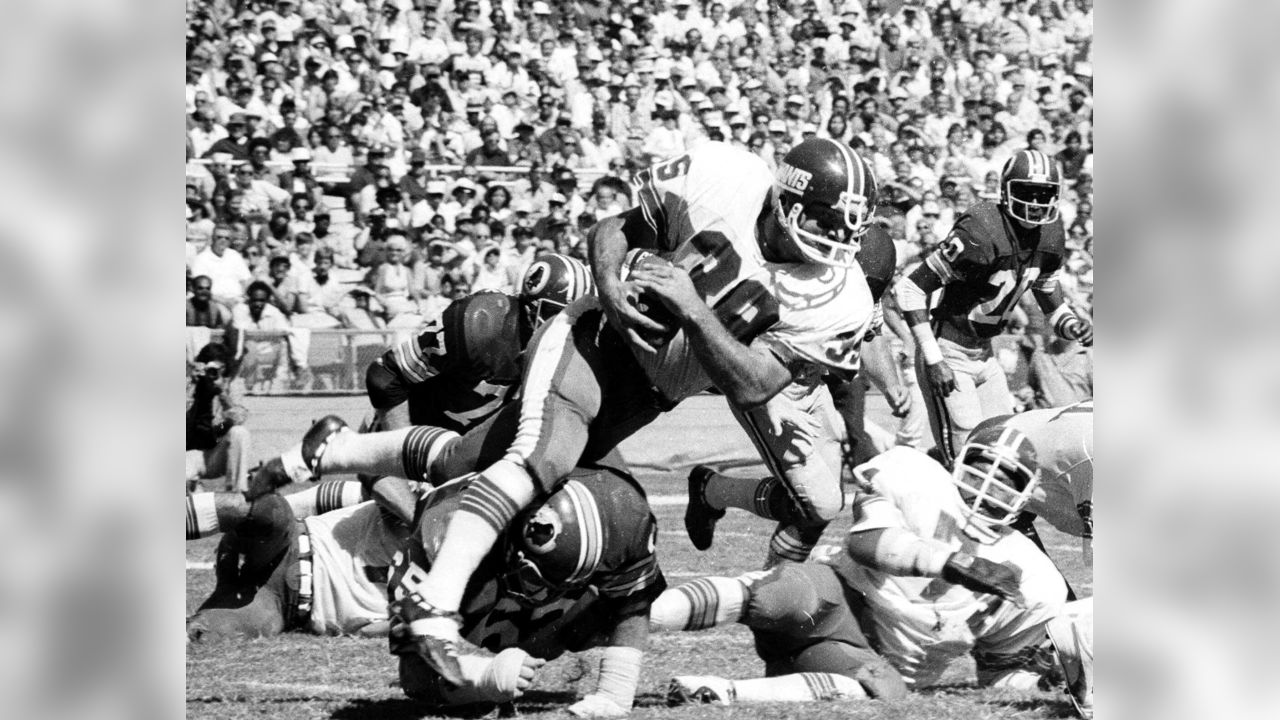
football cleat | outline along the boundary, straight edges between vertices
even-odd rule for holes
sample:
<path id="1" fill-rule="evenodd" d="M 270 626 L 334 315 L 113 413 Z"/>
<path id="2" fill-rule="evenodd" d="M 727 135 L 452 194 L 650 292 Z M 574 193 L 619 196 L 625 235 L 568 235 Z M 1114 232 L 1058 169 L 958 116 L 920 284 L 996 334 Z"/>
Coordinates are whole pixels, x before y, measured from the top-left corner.
<path id="1" fill-rule="evenodd" d="M 332 437 L 341 432 L 350 432 L 351 428 L 338 416 L 328 415 L 315 422 L 303 437 L 301 444 L 285 452 L 280 458 L 285 471 L 294 482 L 318 481 L 321 476 L 319 465 Z"/>
<path id="2" fill-rule="evenodd" d="M 735 698 L 735 694 L 732 681 L 725 678 L 710 676 L 677 676 L 672 679 L 668 689 L 667 704 L 671 706 L 690 704 L 706 704 L 731 705 Z"/>
<path id="3" fill-rule="evenodd" d="M 461 616 L 456 612 L 441 611 L 417 599 L 412 605 L 414 619 L 409 624 L 407 641 L 419 657 L 446 682 L 456 686 L 461 686 L 464 680 L 459 661 L 458 645 L 460 641 L 459 631 Z"/>
<path id="4" fill-rule="evenodd" d="M 725 516 L 725 510 L 712 508 L 705 499 L 705 489 L 715 471 L 705 465 L 698 465 L 691 470 L 688 479 L 688 502 L 684 519 L 686 531 L 694 547 L 701 552 L 707 550 L 712 546 L 716 522 Z"/>

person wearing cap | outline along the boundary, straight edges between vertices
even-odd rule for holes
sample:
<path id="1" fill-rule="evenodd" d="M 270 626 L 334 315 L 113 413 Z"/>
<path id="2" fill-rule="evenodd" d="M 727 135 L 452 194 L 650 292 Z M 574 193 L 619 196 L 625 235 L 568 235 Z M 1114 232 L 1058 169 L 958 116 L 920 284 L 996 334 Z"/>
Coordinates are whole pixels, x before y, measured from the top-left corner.
<path id="1" fill-rule="evenodd" d="M 481 145 L 467 153 L 465 160 L 466 164 L 477 166 L 509 166 L 513 163 L 503 146 L 501 135 L 496 127 L 482 129 L 481 138 Z"/>
<path id="2" fill-rule="evenodd" d="M 664 44 L 668 41 L 684 39 L 688 31 L 695 28 L 701 31 L 702 19 L 697 11 L 691 10 L 692 4 L 691 0 L 673 0 L 669 8 L 658 14 L 653 18 L 653 27 L 656 32 L 658 40 Z"/>
<path id="3" fill-rule="evenodd" d="M 410 212 L 409 226 L 413 232 L 421 234 L 425 232 L 435 216 L 440 215 L 445 218 L 447 229 L 452 232 L 452 215 L 447 216 L 443 215 L 445 198 L 448 188 L 448 184 L 445 180 L 437 178 L 431 178 L 426 180 L 423 190 L 423 197 L 415 202 L 411 207 Z"/>
<path id="4" fill-rule="evenodd" d="M 567 113 L 562 112 L 556 117 L 554 126 L 543 132 L 538 138 L 538 144 L 543 158 L 549 163 L 576 166 L 581 163 L 582 150 L 580 137 L 577 132 L 572 126 L 572 117 Z"/>
<path id="5" fill-rule="evenodd" d="M 311 166 L 313 156 L 311 151 L 304 147 L 297 147 L 290 154 L 291 168 L 280 173 L 278 177 L 278 183 L 281 188 L 295 197 L 300 194 L 310 199 L 312 205 L 319 205 L 322 200 L 322 190 L 312 171 Z"/>
<path id="6" fill-rule="evenodd" d="M 230 155 L 232 160 L 239 162 L 247 161 L 249 157 L 249 140 L 247 119 L 243 113 L 233 113 L 228 119 L 226 125 L 226 136 L 215 141 L 204 153 L 204 157 L 211 157 L 216 153 L 220 153 Z"/>

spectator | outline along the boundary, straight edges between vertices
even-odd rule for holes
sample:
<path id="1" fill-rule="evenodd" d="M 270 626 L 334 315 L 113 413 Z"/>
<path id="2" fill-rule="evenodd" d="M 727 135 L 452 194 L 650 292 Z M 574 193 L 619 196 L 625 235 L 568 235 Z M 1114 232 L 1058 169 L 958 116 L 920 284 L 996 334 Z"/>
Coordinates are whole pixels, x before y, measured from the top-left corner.
<path id="1" fill-rule="evenodd" d="M 366 282 L 382 307 L 389 324 L 401 315 L 416 313 L 420 293 L 413 281 L 413 272 L 408 266 L 408 240 L 401 231 L 391 231 L 386 240 L 386 260 L 375 267 L 368 277 Z"/>
<path id="2" fill-rule="evenodd" d="M 248 474 L 252 450 L 250 433 L 245 424 L 248 414 L 230 382 L 232 355 L 222 343 L 210 343 L 201 348 L 189 370 L 186 421 L 186 479 L 188 493 L 200 489 L 200 481 L 224 478 L 223 484 L 218 489 L 230 492 L 242 492 L 248 489 Z"/>
<path id="3" fill-rule="evenodd" d="M 216 153 L 226 153 L 234 161 L 245 161 L 249 159 L 249 137 L 247 129 L 247 119 L 244 113 L 235 113 L 230 116 L 226 124 L 226 136 L 214 141 L 204 153 L 203 157 L 211 157 Z"/>
<path id="4" fill-rule="evenodd" d="M 478 254 L 480 261 L 474 266 L 471 284 L 473 291 L 486 290 L 493 290 L 515 295 L 520 279 L 516 274 L 516 268 L 504 256 L 500 247 L 495 244 L 489 244 L 481 249 Z"/>
<path id="5" fill-rule="evenodd" d="M 241 254 L 230 247 L 234 231 L 229 225 L 221 224 L 214 228 L 209 247 L 197 255 L 193 261 L 191 271 L 194 276 L 207 276 L 211 281 L 211 291 L 213 299 L 229 307 L 233 307 L 240 302 L 246 286 L 252 278 L 249 268 Z"/>
<path id="6" fill-rule="evenodd" d="M 249 284 L 245 294 L 245 301 L 233 308 L 233 323 L 241 332 L 268 331 L 266 337 L 247 335 L 244 340 L 244 355 L 241 361 L 241 371 L 249 387 L 274 392 L 282 388 L 286 373 L 293 373 L 294 387 L 305 387 L 312 380 L 306 365 L 309 337 L 306 333 L 292 332 L 288 318 L 272 303 L 274 295 L 272 286 L 268 282 L 259 280 Z"/>
<path id="7" fill-rule="evenodd" d="M 212 279 L 205 275 L 198 275 L 191 281 L 192 295 L 187 301 L 186 310 L 186 327 L 204 327 L 214 329 L 225 329 L 231 324 L 231 311 L 222 303 L 214 300 L 212 296 Z"/>

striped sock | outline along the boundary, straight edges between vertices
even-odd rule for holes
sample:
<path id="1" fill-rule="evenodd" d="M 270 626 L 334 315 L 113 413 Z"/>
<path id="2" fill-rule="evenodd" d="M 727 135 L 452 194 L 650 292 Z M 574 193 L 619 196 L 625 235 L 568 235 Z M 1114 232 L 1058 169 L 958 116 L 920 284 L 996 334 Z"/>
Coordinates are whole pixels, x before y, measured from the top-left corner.
<path id="1" fill-rule="evenodd" d="M 765 567 L 771 567 L 784 560 L 795 562 L 804 562 L 808 557 L 818 538 L 809 536 L 808 528 L 803 528 L 788 524 L 780 523 L 770 541 Z M 819 538 L 821 534 L 821 528 L 818 533 Z"/>
<path id="2" fill-rule="evenodd" d="M 334 510 L 355 505 L 367 499 L 360 483 L 356 481 L 324 481 L 315 486 L 286 496 L 287 501 L 291 507 L 297 519 L 302 519 Z"/>
<path id="3" fill-rule="evenodd" d="M 443 610 L 457 610 L 461 603 L 463 591 L 480 563 L 517 514 L 533 501 L 535 489 L 533 480 L 522 467 L 507 461 L 499 461 L 487 469 L 463 491 L 458 510 L 450 518 L 444 539 L 421 593 L 427 602 Z"/>
<path id="4" fill-rule="evenodd" d="M 200 492 L 186 495 L 186 540 L 193 540 L 220 532 L 220 527 L 215 504 L 215 493 L 209 492 Z"/>
<path id="5" fill-rule="evenodd" d="M 778 519 L 775 514 L 777 504 L 775 496 L 781 485 L 776 479 L 769 477 L 758 480 L 726 476 L 715 472 L 710 478 L 705 488 L 704 496 L 709 505 L 716 509 L 735 508 L 741 509 L 767 519 Z M 785 498 L 785 487 L 782 491 Z"/>
<path id="6" fill-rule="evenodd" d="M 434 463 L 449 442 L 460 437 L 457 433 L 443 428 L 428 426 L 416 426 L 410 430 L 403 443 L 402 462 L 406 479 L 421 482 L 427 482 L 435 485 L 441 483 L 432 481 L 432 469 Z"/>
<path id="7" fill-rule="evenodd" d="M 691 581 L 664 592 L 653 604 L 650 611 L 650 627 L 655 630 L 688 631 L 701 630 L 737 621 L 741 618 L 746 598 L 746 589 L 742 582 L 734 578 L 708 577 Z"/>

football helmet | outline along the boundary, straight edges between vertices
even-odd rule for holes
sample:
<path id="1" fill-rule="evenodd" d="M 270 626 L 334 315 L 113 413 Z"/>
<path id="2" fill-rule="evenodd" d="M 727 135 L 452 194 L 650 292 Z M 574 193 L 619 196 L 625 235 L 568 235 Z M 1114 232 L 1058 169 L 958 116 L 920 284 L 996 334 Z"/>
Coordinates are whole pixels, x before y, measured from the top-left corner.
<path id="1" fill-rule="evenodd" d="M 831 265 L 850 267 L 855 263 L 860 239 L 876 206 L 877 184 L 870 165 L 845 143 L 833 139 L 813 137 L 803 141 L 788 152 L 776 169 L 773 202 L 775 216 L 789 240 L 809 261 Z M 804 229 L 812 221 L 820 232 Z"/>
<path id="2" fill-rule="evenodd" d="M 599 568 L 604 548 L 605 535 L 599 506 L 585 484 L 577 480 L 571 480 L 543 503 L 527 512 L 512 526 L 515 536 L 511 538 L 511 571 L 506 574 L 506 588 L 509 594 L 527 604 L 539 604 L 573 586 L 586 582 Z"/>
<path id="3" fill-rule="evenodd" d="M 523 275 L 520 285 L 519 300 L 525 327 L 531 332 L 565 308 L 568 304 L 595 291 L 591 272 L 580 260 L 561 254 L 545 253 L 537 256 Z"/>
<path id="4" fill-rule="evenodd" d="M 1039 483 L 1039 468 L 1035 449 L 1029 438 L 1022 431 L 1009 427 L 992 426 L 975 430 L 961 449 L 952 474 L 952 481 L 958 490 L 962 503 L 961 511 L 966 521 L 965 530 L 980 541 L 991 542 L 998 538 L 1002 528 L 1011 524 L 1022 511 Z"/>
<path id="5" fill-rule="evenodd" d="M 1000 175 L 999 202 L 1009 216 L 1031 225 L 1049 224 L 1058 218 L 1062 183 L 1061 171 L 1053 158 L 1040 151 L 1027 149 L 1016 152 L 1004 165 Z"/>
<path id="6" fill-rule="evenodd" d="M 895 244 L 885 229 L 877 224 L 870 224 L 860 243 L 861 247 L 857 254 L 857 261 L 863 272 L 872 295 L 873 301 L 878 302 L 892 281 L 896 268 L 897 256 Z"/>

